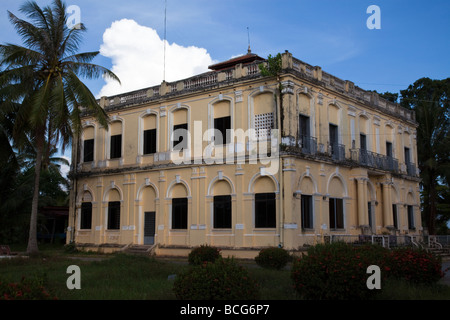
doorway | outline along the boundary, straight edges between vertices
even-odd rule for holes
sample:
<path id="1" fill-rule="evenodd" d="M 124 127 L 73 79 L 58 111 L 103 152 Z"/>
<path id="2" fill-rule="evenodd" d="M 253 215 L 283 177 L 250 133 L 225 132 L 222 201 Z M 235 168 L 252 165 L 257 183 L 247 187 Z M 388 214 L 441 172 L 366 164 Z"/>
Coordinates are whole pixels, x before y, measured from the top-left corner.
<path id="1" fill-rule="evenodd" d="M 144 245 L 153 245 L 155 241 L 155 212 L 145 212 L 144 217 Z"/>

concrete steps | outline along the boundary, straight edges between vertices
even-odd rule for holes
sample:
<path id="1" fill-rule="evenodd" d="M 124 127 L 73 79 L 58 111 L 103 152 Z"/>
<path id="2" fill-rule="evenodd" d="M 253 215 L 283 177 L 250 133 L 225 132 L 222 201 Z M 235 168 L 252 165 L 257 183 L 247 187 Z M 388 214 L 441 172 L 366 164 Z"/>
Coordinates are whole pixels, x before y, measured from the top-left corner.
<path id="1" fill-rule="evenodd" d="M 133 244 L 128 246 L 123 250 L 123 252 L 128 254 L 147 255 L 151 255 L 153 250 L 154 249 L 156 245 L 137 245 Z"/>
<path id="2" fill-rule="evenodd" d="M 443 247 L 442 249 L 440 248 L 428 248 L 427 250 L 430 252 L 434 253 L 434 254 L 443 258 L 449 258 L 450 256 L 450 248 Z"/>

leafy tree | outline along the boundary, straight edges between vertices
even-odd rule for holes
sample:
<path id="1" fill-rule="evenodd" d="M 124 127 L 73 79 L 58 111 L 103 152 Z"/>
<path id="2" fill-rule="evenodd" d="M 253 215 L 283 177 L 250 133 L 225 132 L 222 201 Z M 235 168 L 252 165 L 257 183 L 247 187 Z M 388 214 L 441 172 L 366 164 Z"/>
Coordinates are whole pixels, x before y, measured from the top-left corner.
<path id="1" fill-rule="evenodd" d="M 400 91 L 401 95 L 401 105 L 415 111 L 416 119 L 419 124 L 417 132 L 418 158 L 418 163 L 421 174 L 421 183 L 423 202 L 423 212 L 428 229 L 430 234 L 435 234 L 436 230 L 435 226 L 439 205 L 439 199 L 445 199 L 440 197 L 438 191 L 441 185 L 448 186 L 450 181 L 450 78 L 439 80 L 432 80 L 428 78 L 420 78 L 406 89 Z"/>
<path id="2" fill-rule="evenodd" d="M 61 144 L 63 149 L 69 145 L 74 135 L 78 134 L 81 128 L 80 106 L 93 113 L 102 126 L 108 127 L 108 117 L 86 85 L 81 81 L 80 77 L 91 79 L 105 76 L 119 81 L 116 75 L 106 68 L 90 63 L 100 52 L 77 53 L 85 26 L 81 23 L 70 29 L 67 22 L 66 5 L 60 0 L 54 0 L 51 6 L 40 8 L 35 1 L 28 1 L 19 9 L 30 21 L 22 20 L 8 10 L 9 19 L 23 40 L 23 45 L 7 44 L 0 45 L 0 63 L 4 68 L 0 75 L 0 101 L 4 101 L 1 106 L 5 113 L 19 105 L 15 117 L 12 135 L 18 147 L 22 147 L 24 141 L 23 132 L 31 132 L 36 153 L 32 203 L 27 253 L 38 253 L 37 238 L 37 218 L 39 195 L 39 187 L 41 168 L 48 166 L 51 147 Z M 46 141 L 50 144 L 46 151 Z"/>
<path id="3" fill-rule="evenodd" d="M 386 92 L 378 94 L 383 98 L 391 102 L 397 103 L 399 98 L 399 94 L 397 93 Z"/>

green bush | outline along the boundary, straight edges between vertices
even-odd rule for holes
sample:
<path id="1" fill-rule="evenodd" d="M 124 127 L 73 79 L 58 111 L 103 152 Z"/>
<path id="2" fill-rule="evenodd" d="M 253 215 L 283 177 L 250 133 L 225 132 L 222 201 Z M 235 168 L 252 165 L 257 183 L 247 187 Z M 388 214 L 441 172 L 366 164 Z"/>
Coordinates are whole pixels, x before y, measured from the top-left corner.
<path id="1" fill-rule="evenodd" d="M 64 252 L 67 253 L 77 253 L 78 251 L 78 250 L 76 246 L 75 242 L 71 242 L 69 243 L 64 245 Z"/>
<path id="2" fill-rule="evenodd" d="M 370 290 L 366 287 L 368 278 L 367 269 L 369 265 L 378 265 L 382 270 L 384 265 L 384 257 L 388 252 L 388 250 L 376 245 L 367 245 L 355 247 L 342 243 L 338 242 L 330 244 L 319 244 L 308 249 L 307 254 L 303 256 L 294 262 L 291 274 L 294 283 L 294 287 L 301 297 L 308 299 L 342 299 L 346 300 L 355 299 L 367 299 L 374 295 L 377 290 Z"/>
<path id="3" fill-rule="evenodd" d="M 47 300 L 56 299 L 56 297 L 51 296 L 49 292 L 45 289 L 44 284 L 44 278 L 25 278 L 23 277 L 19 283 L 12 282 L 8 282 L 0 280 L 0 300 Z"/>
<path id="4" fill-rule="evenodd" d="M 237 264 L 233 259 L 227 258 L 225 259 L 219 258 L 214 263 L 206 262 L 201 265 L 192 266 L 185 272 L 176 277 L 173 288 L 177 299 L 186 300 L 254 300 L 259 298 L 259 289 L 257 284 L 254 280 L 250 278 L 247 270 Z"/>
<path id="5" fill-rule="evenodd" d="M 282 248 L 276 247 L 271 247 L 269 248 L 262 249 L 259 253 L 255 258 L 255 262 L 260 266 L 264 268 L 277 269 L 277 270 L 281 269 L 286 266 L 287 263 L 291 261 L 291 257 L 288 251 Z"/>
<path id="6" fill-rule="evenodd" d="M 419 284 L 432 284 L 440 280 L 443 276 L 441 258 L 423 249 L 405 248 L 399 248 L 393 250 L 387 255 L 385 263 L 385 272 L 386 270 L 391 278 L 402 279 Z"/>
<path id="7" fill-rule="evenodd" d="M 193 249 L 192 249 L 188 256 L 188 258 L 189 264 L 194 265 L 199 265 L 204 263 L 205 262 L 215 262 L 217 259 L 221 257 L 219 249 L 208 245 L 202 245 Z"/>

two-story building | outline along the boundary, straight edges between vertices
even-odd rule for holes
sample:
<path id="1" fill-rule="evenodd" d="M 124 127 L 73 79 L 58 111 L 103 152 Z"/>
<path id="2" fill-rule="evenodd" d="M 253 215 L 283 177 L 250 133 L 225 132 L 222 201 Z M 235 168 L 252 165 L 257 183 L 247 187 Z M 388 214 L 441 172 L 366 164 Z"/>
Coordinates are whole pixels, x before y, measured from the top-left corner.
<path id="1" fill-rule="evenodd" d="M 117 250 L 129 245 L 154 245 L 156 254 L 187 254 L 192 247 L 204 244 L 220 247 L 237 256 L 255 256 L 261 247 L 280 246 L 293 250 L 338 236 L 359 238 L 372 235 L 421 235 L 422 227 L 419 206 L 419 181 L 417 169 L 416 123 L 414 113 L 361 88 L 295 58 L 287 51 L 282 54 L 282 70 L 277 77 L 263 77 L 258 66 L 266 61 L 249 50 L 248 54 L 211 66 L 209 72 L 185 79 L 111 97 L 102 97 L 99 102 L 111 119 L 107 130 L 98 124 L 92 115 L 83 113 L 83 132 L 73 150 L 73 171 L 74 181 L 67 239 L 88 250 Z"/>

